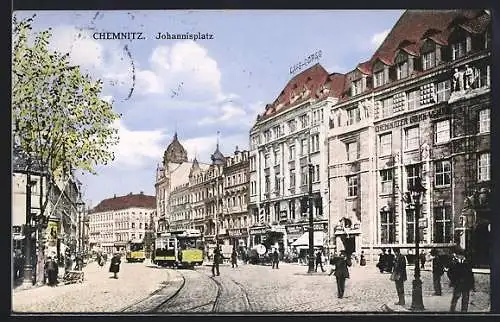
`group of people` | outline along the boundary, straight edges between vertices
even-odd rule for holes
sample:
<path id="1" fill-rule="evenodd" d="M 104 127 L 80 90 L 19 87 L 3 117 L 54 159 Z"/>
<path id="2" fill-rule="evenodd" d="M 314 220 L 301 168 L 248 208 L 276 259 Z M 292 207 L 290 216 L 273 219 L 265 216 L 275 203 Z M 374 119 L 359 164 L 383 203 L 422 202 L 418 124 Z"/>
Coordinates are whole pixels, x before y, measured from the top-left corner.
<path id="1" fill-rule="evenodd" d="M 450 308 L 450 312 L 455 312 L 458 299 L 461 298 L 461 312 L 467 312 L 468 308 L 470 292 L 475 290 L 475 286 L 474 277 L 472 269 L 472 265 L 464 250 L 458 247 L 453 252 L 450 260 L 446 264 L 443 259 L 443 256 L 439 256 L 436 250 L 431 250 L 432 269 L 434 292 L 435 296 L 442 296 L 441 278 L 445 271 L 450 281 L 450 285 L 453 289 L 453 293 Z M 407 279 L 406 264 L 406 258 L 401 254 L 399 249 L 395 247 L 394 251 L 395 255 L 390 279 L 395 282 L 396 289 L 399 301 L 394 304 L 398 305 L 405 305 L 404 288 L 404 283 Z"/>

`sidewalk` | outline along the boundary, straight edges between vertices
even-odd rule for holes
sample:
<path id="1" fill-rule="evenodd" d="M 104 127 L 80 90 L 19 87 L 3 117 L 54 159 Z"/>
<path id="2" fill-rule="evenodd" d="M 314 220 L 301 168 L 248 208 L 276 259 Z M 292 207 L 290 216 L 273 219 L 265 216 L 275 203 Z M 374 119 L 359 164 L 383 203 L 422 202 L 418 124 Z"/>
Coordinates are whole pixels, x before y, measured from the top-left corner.
<path id="1" fill-rule="evenodd" d="M 452 294 L 448 292 L 444 293 L 440 296 L 423 296 L 424 313 L 439 312 L 449 312 L 451 302 Z M 489 294 L 482 292 L 471 292 L 470 294 L 468 312 L 490 312 L 491 309 L 489 304 L 490 300 Z M 391 303 L 387 304 L 388 312 L 394 311 L 395 312 L 412 312 L 411 309 L 412 298 L 411 293 L 411 287 L 410 285 L 409 294 L 405 284 L 405 300 L 406 304 L 404 307 Z M 456 312 L 460 314 L 461 304 L 461 298 L 457 301 Z"/>
<path id="2" fill-rule="evenodd" d="M 43 286 L 24 290 L 14 290 L 12 294 L 12 313 L 24 313 L 45 312 L 49 313 L 76 312 L 116 312 L 145 298 L 151 294 L 168 285 L 169 281 L 178 278 L 178 273 L 173 270 L 160 268 L 147 263 L 122 263 L 118 275 L 118 279 L 109 278 L 113 275 L 108 272 L 108 266 L 100 267 L 95 263 L 90 263 L 84 268 L 85 278 L 83 283 L 65 285 L 61 283 L 56 287 Z"/>

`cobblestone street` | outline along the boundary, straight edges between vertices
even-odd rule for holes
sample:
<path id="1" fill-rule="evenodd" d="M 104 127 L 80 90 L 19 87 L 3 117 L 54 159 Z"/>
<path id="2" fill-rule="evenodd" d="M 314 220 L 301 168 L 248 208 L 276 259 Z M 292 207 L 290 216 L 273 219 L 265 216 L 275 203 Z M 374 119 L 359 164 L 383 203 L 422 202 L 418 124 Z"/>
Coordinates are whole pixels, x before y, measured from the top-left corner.
<path id="1" fill-rule="evenodd" d="M 65 285 L 61 283 L 56 287 L 44 286 L 27 290 L 14 290 L 12 297 L 12 312 L 116 312 L 147 296 L 164 286 L 163 282 L 170 280 L 176 272 L 171 270 L 161 269 L 142 263 L 122 263 L 117 279 L 110 278 L 113 274 L 108 272 L 109 262 L 103 267 L 99 267 L 96 263 L 92 262 L 84 268 L 85 280 L 83 284 L 73 284 Z"/>
<path id="2" fill-rule="evenodd" d="M 406 304 L 405 308 L 393 305 L 397 298 L 394 284 L 389 279 L 389 274 L 381 274 L 372 264 L 365 267 L 356 266 L 351 269 L 351 277 L 346 284 L 346 292 L 343 299 L 337 299 L 335 278 L 328 275 L 329 267 L 325 267 L 326 271 L 307 275 L 307 267 L 294 264 L 280 263 L 280 267 L 277 271 L 269 266 L 243 265 L 233 268 L 226 264 L 220 266 L 221 276 L 212 277 L 210 265 L 198 267 L 193 270 L 175 270 L 155 267 L 149 264 L 122 264 L 118 280 L 111 279 L 106 266 L 101 269 L 93 263 L 85 268 L 86 279 L 83 284 L 63 285 L 53 288 L 45 286 L 29 290 L 15 291 L 13 295 L 13 312 L 153 312 L 157 313 L 200 312 L 353 312 L 408 311 L 411 301 L 411 282 L 413 278 L 413 269 L 408 269 L 409 280 L 405 284 Z M 422 271 L 424 304 L 427 312 L 448 312 L 451 299 L 451 292 L 446 275 L 442 278 L 443 295 L 439 297 L 432 295 L 433 291 L 430 271 Z M 476 274 L 476 292 L 471 293 L 469 312 L 488 312 L 490 303 L 489 298 L 489 274 Z"/>

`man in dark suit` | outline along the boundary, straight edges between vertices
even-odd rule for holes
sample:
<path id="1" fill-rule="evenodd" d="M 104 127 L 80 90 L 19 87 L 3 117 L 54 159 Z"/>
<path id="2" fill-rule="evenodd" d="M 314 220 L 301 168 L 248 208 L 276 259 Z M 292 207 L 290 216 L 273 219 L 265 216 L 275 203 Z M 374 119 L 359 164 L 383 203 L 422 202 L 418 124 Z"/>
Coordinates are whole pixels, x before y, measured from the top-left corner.
<path id="1" fill-rule="evenodd" d="M 342 250 L 339 256 L 335 257 L 333 261 L 334 268 L 332 270 L 329 275 L 334 274 L 336 277 L 338 294 L 338 298 L 343 298 L 345 287 L 345 280 L 350 277 L 348 267 L 352 266 L 351 259 L 347 255 L 345 250 Z"/>
<path id="2" fill-rule="evenodd" d="M 442 292 L 441 285 L 441 276 L 443 275 L 444 271 L 444 266 L 442 257 L 440 256 L 436 250 L 437 249 L 432 249 L 430 253 L 431 254 L 432 266 L 433 283 L 434 287 L 434 295 L 439 296 L 441 296 Z"/>
<path id="3" fill-rule="evenodd" d="M 450 280 L 450 284 L 453 288 L 453 294 L 450 308 L 450 312 L 455 312 L 457 302 L 460 297 L 462 297 L 461 306 L 461 312 L 468 312 L 469 296 L 471 290 L 475 291 L 475 282 L 471 264 L 469 259 L 465 256 L 465 252 L 461 249 L 457 249 L 453 255 L 450 266 L 448 270 L 448 276 Z"/>
<path id="4" fill-rule="evenodd" d="M 217 245 L 213 252 L 213 256 L 212 275 L 214 276 L 217 274 L 218 277 L 220 275 L 219 266 L 220 263 L 223 258 L 219 245 Z"/>
<path id="5" fill-rule="evenodd" d="M 406 261 L 405 257 L 401 255 L 399 248 L 394 248 L 394 252 L 395 256 L 393 270 L 390 279 L 395 282 L 397 292 L 399 300 L 395 305 L 405 305 L 404 287 L 404 283 L 407 279 L 406 265 Z"/>

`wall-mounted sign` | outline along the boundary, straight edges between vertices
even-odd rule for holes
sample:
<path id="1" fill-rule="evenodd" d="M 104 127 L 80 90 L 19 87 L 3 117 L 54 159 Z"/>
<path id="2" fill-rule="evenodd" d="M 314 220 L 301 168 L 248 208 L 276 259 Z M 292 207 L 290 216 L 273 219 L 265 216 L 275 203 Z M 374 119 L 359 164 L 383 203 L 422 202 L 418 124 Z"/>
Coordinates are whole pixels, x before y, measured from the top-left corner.
<path id="1" fill-rule="evenodd" d="M 266 234 L 264 233 L 268 230 L 267 229 L 266 227 L 261 227 L 257 228 L 250 228 L 250 234 L 254 235 L 261 234 Z"/>
<path id="2" fill-rule="evenodd" d="M 449 106 L 442 106 L 429 111 L 407 117 L 402 118 L 385 123 L 381 124 L 375 126 L 375 131 L 378 132 L 400 127 L 409 124 L 418 123 L 427 119 L 434 119 L 450 113 L 450 109 Z"/>
<path id="3" fill-rule="evenodd" d="M 286 229 L 287 234 L 292 235 L 302 235 L 304 231 L 304 228 L 301 226 L 287 226 Z"/>

